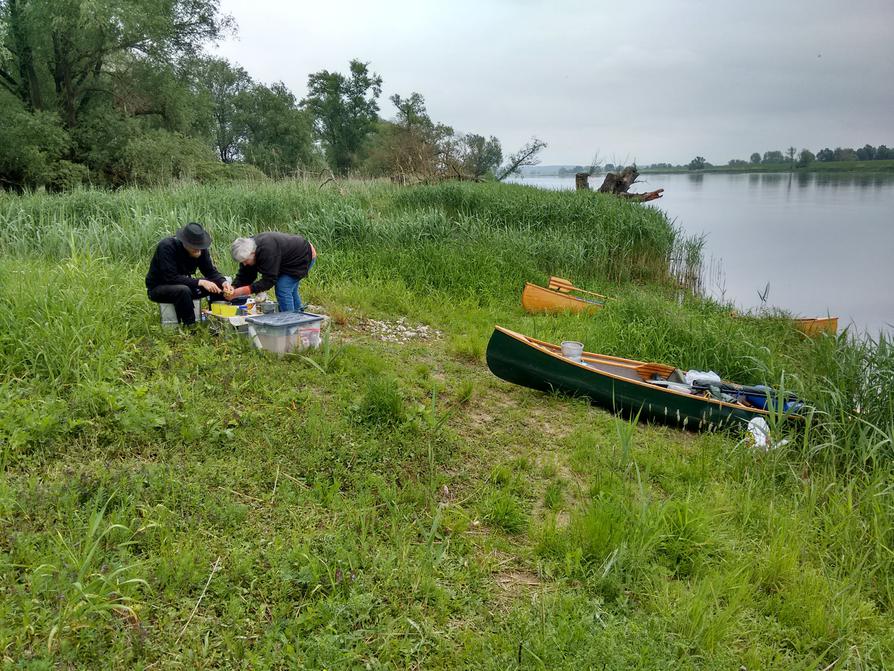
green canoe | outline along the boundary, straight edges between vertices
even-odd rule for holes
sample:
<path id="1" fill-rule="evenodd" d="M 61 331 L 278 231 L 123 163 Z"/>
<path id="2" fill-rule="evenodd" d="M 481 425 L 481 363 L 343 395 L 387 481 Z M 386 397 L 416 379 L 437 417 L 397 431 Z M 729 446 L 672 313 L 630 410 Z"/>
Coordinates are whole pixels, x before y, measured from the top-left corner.
<path id="1" fill-rule="evenodd" d="M 672 424 L 695 430 L 714 430 L 727 426 L 746 423 L 755 417 L 769 415 L 768 411 L 744 404 L 728 402 L 709 397 L 663 387 L 654 381 L 656 373 L 665 378 L 674 367 L 584 352 L 581 364 L 562 356 L 560 346 L 534 339 L 496 325 L 487 348 L 486 358 L 489 369 L 498 377 L 512 383 L 544 391 L 558 391 L 588 398 L 594 403 L 612 411 L 633 414 L 640 413 L 641 419 Z"/>

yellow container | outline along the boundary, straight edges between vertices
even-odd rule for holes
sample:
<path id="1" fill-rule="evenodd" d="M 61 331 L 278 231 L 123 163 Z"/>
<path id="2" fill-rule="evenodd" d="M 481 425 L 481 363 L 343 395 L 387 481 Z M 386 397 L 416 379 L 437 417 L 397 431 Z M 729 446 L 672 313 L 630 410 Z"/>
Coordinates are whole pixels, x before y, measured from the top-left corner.
<path id="1" fill-rule="evenodd" d="M 212 314 L 227 317 L 232 317 L 237 315 L 238 311 L 238 307 L 227 303 L 217 302 L 213 302 L 211 305 Z"/>

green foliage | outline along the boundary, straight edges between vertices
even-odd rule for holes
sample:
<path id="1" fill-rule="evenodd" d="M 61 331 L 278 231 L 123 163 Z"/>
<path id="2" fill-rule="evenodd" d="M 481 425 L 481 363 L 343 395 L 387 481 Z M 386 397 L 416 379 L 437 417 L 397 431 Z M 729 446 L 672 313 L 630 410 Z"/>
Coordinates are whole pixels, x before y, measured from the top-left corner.
<path id="1" fill-rule="evenodd" d="M 518 174 L 521 168 L 539 164 L 539 153 L 547 147 L 547 143 L 539 138 L 534 137 L 516 152 L 508 157 L 506 164 L 499 169 L 496 178 L 500 182 L 511 175 Z"/>
<path id="2" fill-rule="evenodd" d="M 364 173 L 371 175 L 379 175 L 427 178 L 447 173 L 457 162 L 453 129 L 442 124 L 435 124 L 428 115 L 423 97 L 415 92 L 405 99 L 396 93 L 389 98 L 399 112 L 395 122 L 379 121 L 365 148 Z"/>
<path id="3" fill-rule="evenodd" d="M 254 82 L 244 69 L 225 60 L 217 58 L 203 58 L 191 63 L 192 75 L 196 79 L 201 91 L 207 95 L 210 101 L 212 126 L 211 133 L 220 162 L 231 163 L 240 156 L 240 145 L 243 138 L 243 125 L 238 118 L 240 113 L 240 97 L 248 91 Z"/>
<path id="4" fill-rule="evenodd" d="M 4 73 L 3 84 L 31 110 L 49 110 L 57 112 L 67 130 L 75 127 L 83 110 L 93 102 L 97 89 L 117 83 L 112 75 L 124 67 L 138 64 L 140 54 L 158 62 L 172 63 L 178 55 L 191 52 L 207 40 L 216 38 L 226 27 L 226 22 L 217 16 L 217 4 L 211 0 L 187 1 L 145 0 L 108 3 L 52 2 L 48 0 L 34 0 L 28 3 L 14 2 L 4 3 L 0 17 L 3 29 L 0 33 L 5 42 L 0 65 Z"/>
<path id="5" fill-rule="evenodd" d="M 19 191 L 44 186 L 56 189 L 76 186 L 85 177 L 83 169 L 63 159 L 70 145 L 69 134 L 60 126 L 57 116 L 48 112 L 29 113 L 18 101 L 0 91 L 0 115 L 4 119 L 0 129 L 0 184 L 5 188 Z"/>
<path id="6" fill-rule="evenodd" d="M 807 149 L 802 149 L 799 155 L 797 166 L 802 168 L 808 166 L 816 160 L 816 156 L 812 152 Z"/>
<path id="7" fill-rule="evenodd" d="M 368 64 L 355 59 L 350 62 L 349 76 L 325 70 L 308 75 L 308 94 L 302 103 L 314 116 L 317 134 L 323 143 L 327 160 L 333 171 L 345 175 L 354 164 L 359 151 L 374 128 L 379 108 L 377 101 L 381 91 L 382 78 L 368 70 Z"/>
<path id="8" fill-rule="evenodd" d="M 242 163 L 197 162 L 193 167 L 192 177 L 201 184 L 235 183 L 246 184 L 266 181 L 266 175 L 259 169 L 253 165 Z"/>
<path id="9" fill-rule="evenodd" d="M 246 162 L 259 168 L 265 174 L 274 178 L 293 176 L 302 168 L 311 170 L 319 167 L 324 163 L 312 143 L 312 120 L 308 112 L 298 108 L 294 95 L 280 82 L 269 87 L 256 85 L 239 95 L 236 123 L 240 126 L 243 138 L 240 151 Z"/>
<path id="10" fill-rule="evenodd" d="M 502 150 L 500 142 L 496 137 L 492 136 L 488 139 L 476 134 L 468 134 L 463 137 L 464 148 L 463 155 L 463 168 L 466 174 L 479 178 L 495 171 L 502 162 Z"/>
<path id="11" fill-rule="evenodd" d="M 45 187 L 53 190 L 70 189 L 88 178 L 96 183 L 116 186 L 127 183 L 151 184 L 175 178 L 185 170 L 189 155 L 197 155 L 197 141 L 183 139 L 175 133 L 191 134 L 200 126 L 187 84 L 180 79 L 175 67 L 178 59 L 195 51 L 207 40 L 216 38 L 227 26 L 227 20 L 218 16 L 214 0 L 101 3 L 33 1 L 4 3 L 0 9 L 0 83 L 3 87 L 4 128 L 11 136 L 0 138 L 0 185 L 14 189 Z M 18 109 L 10 109 L 9 97 L 18 99 Z M 151 156 L 151 151 L 163 152 L 161 156 Z"/>
<path id="12" fill-rule="evenodd" d="M 124 149 L 121 165 L 129 183 L 140 185 L 163 185 L 179 179 L 194 176 L 198 165 L 210 163 L 214 158 L 210 148 L 199 140 L 161 130 L 151 130 L 138 135 L 129 141 Z"/>

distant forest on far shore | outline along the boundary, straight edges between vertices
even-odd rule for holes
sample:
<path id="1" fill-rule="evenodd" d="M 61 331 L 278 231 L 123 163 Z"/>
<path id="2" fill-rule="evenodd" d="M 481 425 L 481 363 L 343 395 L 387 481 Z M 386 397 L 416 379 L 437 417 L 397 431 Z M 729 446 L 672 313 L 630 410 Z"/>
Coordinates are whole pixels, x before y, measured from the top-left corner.
<path id="1" fill-rule="evenodd" d="M 759 172 L 797 170 L 843 171 L 885 171 L 894 170 L 894 149 L 882 144 L 877 147 L 867 144 L 858 149 L 837 147 L 833 150 L 827 147 L 814 152 L 806 148 L 799 151 L 794 147 L 789 147 L 786 151 L 774 150 L 752 153 L 748 160 L 731 159 L 725 164 L 714 164 L 698 155 L 686 164 L 675 164 L 664 162 L 641 164 L 631 161 L 642 172 L 683 172 L 698 171 L 721 172 Z M 590 165 L 542 165 L 525 167 L 521 171 L 522 176 L 552 176 L 569 177 L 581 172 L 593 174 L 606 173 L 622 169 L 627 163 L 594 163 Z"/>

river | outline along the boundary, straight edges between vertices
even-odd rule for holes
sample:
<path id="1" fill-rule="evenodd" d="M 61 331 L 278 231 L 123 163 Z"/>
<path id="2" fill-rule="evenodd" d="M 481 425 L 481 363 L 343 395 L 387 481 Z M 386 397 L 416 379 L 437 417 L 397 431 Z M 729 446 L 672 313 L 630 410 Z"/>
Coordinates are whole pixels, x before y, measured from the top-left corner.
<path id="1" fill-rule="evenodd" d="M 664 197 L 647 205 L 662 209 L 675 224 L 686 233 L 705 236 L 705 290 L 714 298 L 733 303 L 741 309 L 752 310 L 762 307 L 761 295 L 766 290 L 766 307 L 778 307 L 799 316 L 839 315 L 839 326 L 877 336 L 880 331 L 894 333 L 894 175 L 830 174 L 823 173 L 719 174 L 644 174 L 631 191 L 642 192 L 665 188 Z M 530 177 L 514 179 L 518 183 L 552 189 L 574 189 L 574 178 Z M 602 177 L 593 177 L 590 184 L 598 188 Z"/>

